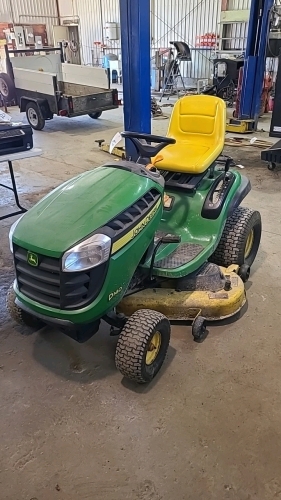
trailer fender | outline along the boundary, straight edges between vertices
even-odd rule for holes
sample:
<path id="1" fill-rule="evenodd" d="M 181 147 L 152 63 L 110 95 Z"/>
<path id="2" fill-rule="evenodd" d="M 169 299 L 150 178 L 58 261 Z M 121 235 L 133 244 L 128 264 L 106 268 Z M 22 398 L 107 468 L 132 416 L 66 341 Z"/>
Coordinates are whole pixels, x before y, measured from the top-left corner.
<path id="1" fill-rule="evenodd" d="M 33 102 L 36 103 L 42 116 L 45 120 L 51 119 L 53 118 L 53 114 L 50 109 L 47 99 L 37 98 L 39 99 L 27 97 L 22 96 L 20 100 L 20 111 L 22 112 L 26 111 L 26 107 L 29 102 Z"/>

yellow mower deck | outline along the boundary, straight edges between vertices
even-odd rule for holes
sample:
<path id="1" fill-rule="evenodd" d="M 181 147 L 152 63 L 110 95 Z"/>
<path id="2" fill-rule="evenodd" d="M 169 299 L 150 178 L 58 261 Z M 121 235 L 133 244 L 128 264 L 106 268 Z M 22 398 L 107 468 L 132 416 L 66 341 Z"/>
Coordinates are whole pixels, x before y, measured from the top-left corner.
<path id="1" fill-rule="evenodd" d="M 192 292 L 184 291 L 178 292 L 171 288 L 152 288 L 144 290 L 126 297 L 122 300 L 118 306 L 118 312 L 125 314 L 128 318 L 136 311 L 140 309 L 151 309 L 162 313 L 171 320 L 181 321 L 182 320 L 193 320 L 196 316 L 200 315 L 211 321 L 221 320 L 232 316 L 241 310 L 246 301 L 246 295 L 243 282 L 240 277 L 236 274 L 238 267 L 233 265 L 226 269 L 221 267 L 222 272 L 231 279 L 231 289 L 228 291 L 222 290 L 218 292 L 214 293 L 210 291 L 198 291 Z"/>

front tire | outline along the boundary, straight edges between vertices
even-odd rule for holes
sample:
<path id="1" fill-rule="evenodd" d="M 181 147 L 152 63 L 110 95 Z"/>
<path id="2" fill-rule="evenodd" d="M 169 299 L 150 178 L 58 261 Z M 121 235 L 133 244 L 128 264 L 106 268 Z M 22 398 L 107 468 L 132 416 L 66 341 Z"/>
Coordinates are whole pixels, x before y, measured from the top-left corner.
<path id="1" fill-rule="evenodd" d="M 227 220 L 225 226 L 221 239 L 214 253 L 210 259 L 210 261 L 220 266 L 227 267 L 233 264 L 237 264 L 241 266 L 245 264 L 250 267 L 253 263 L 256 257 L 260 243 L 262 226 L 260 213 L 245 207 L 238 207 Z"/>
<path id="2" fill-rule="evenodd" d="M 37 104 L 32 102 L 28 102 L 26 106 L 26 116 L 29 123 L 33 129 L 37 130 L 41 130 L 44 128 L 45 124 L 45 120 L 43 117 Z"/>
<path id="3" fill-rule="evenodd" d="M 7 292 L 6 303 L 6 307 L 12 319 L 17 323 L 21 325 L 24 325 L 31 328 L 38 329 L 42 327 L 43 323 L 35 317 L 18 307 L 15 302 L 16 296 L 14 290 L 13 285 L 11 285 Z"/>
<path id="4" fill-rule="evenodd" d="M 116 366 L 123 376 L 139 383 L 146 383 L 151 381 L 159 371 L 165 359 L 169 345 L 170 339 L 170 322 L 163 314 L 149 309 L 143 309 L 137 311 L 129 318 L 121 332 L 117 344 L 115 358 Z"/>

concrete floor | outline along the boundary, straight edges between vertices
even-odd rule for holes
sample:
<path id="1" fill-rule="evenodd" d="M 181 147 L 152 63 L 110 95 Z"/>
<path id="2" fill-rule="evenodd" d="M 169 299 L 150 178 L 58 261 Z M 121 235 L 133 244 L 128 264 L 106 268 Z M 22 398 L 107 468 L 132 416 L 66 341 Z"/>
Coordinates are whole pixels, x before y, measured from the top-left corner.
<path id="1" fill-rule="evenodd" d="M 280 293 L 281 199 L 281 177 L 279 172 L 269 172 L 260 159 L 260 150 L 253 148 L 229 148 L 225 151 L 246 167 L 244 173 L 250 177 L 253 188 L 245 204 L 261 211 L 263 222 L 262 244 L 247 287 L 248 304 L 238 321 L 214 325 L 206 341 L 201 345 L 193 343 L 189 327 L 173 328 L 171 344 L 165 366 L 150 386 L 137 386 L 124 380 L 114 366 L 115 338 L 110 338 L 106 327 L 85 345 L 78 345 L 60 333 L 47 327 L 31 335 L 10 321 L 5 309 L 5 293 L 13 278 L 12 260 L 8 248 L 8 232 L 13 219 L 0 222 L 0 331 L 0 499 L 6 500 L 255 500 L 281 499 L 281 433 L 280 426 L 281 404 L 281 347 L 279 297 Z M 86 117 L 71 120 L 58 118 L 47 124 L 45 131 L 34 133 L 35 146 L 43 148 L 43 157 L 14 163 L 22 203 L 28 208 L 62 181 L 108 160 L 108 156 L 98 150 L 95 140 L 101 138 L 110 139 L 116 131 L 122 129 L 122 110 L 106 113 L 97 123 Z M 8 210 L 12 200 L 9 193 L 1 189 L 0 214 Z M 168 120 L 158 120 L 153 123 L 155 133 L 165 133 Z M 8 179 L 6 166 L 0 164 L 1 183 Z M 11 112 L 16 119 L 17 111 Z"/>

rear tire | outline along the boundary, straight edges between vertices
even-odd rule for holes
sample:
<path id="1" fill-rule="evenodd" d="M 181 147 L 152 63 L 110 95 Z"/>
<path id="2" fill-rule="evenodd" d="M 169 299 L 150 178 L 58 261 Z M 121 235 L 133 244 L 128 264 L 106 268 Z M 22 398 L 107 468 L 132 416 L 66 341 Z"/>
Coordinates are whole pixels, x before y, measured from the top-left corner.
<path id="1" fill-rule="evenodd" d="M 93 119 L 97 119 L 100 118 L 101 114 L 102 116 L 102 112 L 97 112 L 95 113 L 89 113 L 88 116 Z"/>
<path id="2" fill-rule="evenodd" d="M 13 285 L 11 285 L 7 292 L 6 303 L 6 307 L 11 317 L 16 323 L 30 327 L 30 328 L 39 329 L 43 326 L 43 323 L 35 317 L 18 307 L 15 302 L 16 296 L 14 290 Z"/>
<path id="3" fill-rule="evenodd" d="M 37 130 L 41 130 L 44 128 L 45 124 L 45 120 L 43 117 L 37 104 L 32 102 L 28 102 L 26 106 L 26 116 L 29 123 L 33 129 Z"/>
<path id="4" fill-rule="evenodd" d="M 152 380 L 156 375 L 164 362 L 169 345 L 170 339 L 170 322 L 163 314 L 149 309 L 143 309 L 137 311 L 129 318 L 121 332 L 117 344 L 115 358 L 116 366 L 123 376 L 139 383 L 146 383 Z"/>
<path id="5" fill-rule="evenodd" d="M 213 255 L 211 256 L 210 261 L 220 266 L 227 267 L 233 264 L 237 264 L 241 266 L 245 264 L 250 267 L 254 261 L 258 251 L 260 243 L 262 226 L 260 213 L 245 207 L 238 207 L 227 220 L 225 226 L 221 239 Z"/>

